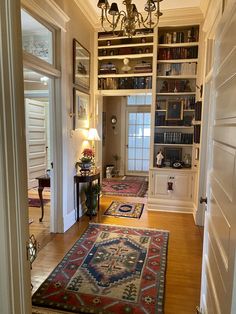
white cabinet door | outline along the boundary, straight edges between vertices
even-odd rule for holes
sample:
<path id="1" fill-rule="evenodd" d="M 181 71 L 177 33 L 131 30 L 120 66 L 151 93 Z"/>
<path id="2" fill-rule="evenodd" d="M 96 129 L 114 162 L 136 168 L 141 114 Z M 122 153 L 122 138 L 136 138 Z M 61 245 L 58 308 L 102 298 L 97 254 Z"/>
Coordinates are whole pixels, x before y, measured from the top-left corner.
<path id="1" fill-rule="evenodd" d="M 174 177 L 174 190 L 173 192 L 174 198 L 185 200 L 189 200 L 192 199 L 192 175 L 186 174 L 175 174 Z"/>
<path id="2" fill-rule="evenodd" d="M 154 173 L 153 176 L 153 196 L 157 197 L 168 196 L 167 185 L 169 175 L 165 174 Z"/>
<path id="3" fill-rule="evenodd" d="M 153 172 L 150 184 L 151 194 L 152 197 L 163 198 L 167 199 L 188 200 L 192 200 L 193 178 L 193 173 L 181 173 L 170 171 L 164 173 L 158 170 Z M 173 189 L 172 191 L 168 191 L 168 182 L 172 183 Z"/>

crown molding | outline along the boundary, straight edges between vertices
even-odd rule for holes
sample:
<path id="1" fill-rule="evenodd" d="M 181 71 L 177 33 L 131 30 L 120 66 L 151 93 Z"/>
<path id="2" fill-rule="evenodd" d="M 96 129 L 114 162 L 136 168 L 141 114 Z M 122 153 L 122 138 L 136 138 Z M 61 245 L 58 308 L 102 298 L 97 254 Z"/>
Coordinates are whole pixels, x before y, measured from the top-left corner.
<path id="1" fill-rule="evenodd" d="M 75 3 L 79 8 L 86 18 L 93 28 L 97 29 L 98 19 L 97 14 L 95 10 L 88 1 L 80 0 L 74 0 Z"/>
<path id="2" fill-rule="evenodd" d="M 211 0 L 201 0 L 200 3 L 200 8 L 202 12 L 204 17 L 206 16 L 206 13 L 210 4 Z"/>
<path id="3" fill-rule="evenodd" d="M 181 8 L 175 9 L 163 10 L 163 16 L 160 18 L 158 26 L 172 26 L 185 25 L 194 24 L 194 23 L 198 24 L 202 22 L 204 17 L 203 16 L 202 12 L 199 7 L 192 7 L 190 8 Z"/>
<path id="4" fill-rule="evenodd" d="M 205 18 L 203 26 L 203 31 L 209 34 L 211 32 L 212 28 L 212 27 L 216 25 L 218 19 L 221 17 L 222 13 L 222 4 L 221 0 L 215 0 L 213 1 L 209 0 L 207 10 L 205 14 Z"/>
<path id="5" fill-rule="evenodd" d="M 66 32 L 66 25 L 70 20 L 69 16 L 56 4 L 54 0 L 46 0 L 42 1 L 32 0 L 21 0 L 22 5 L 27 9 L 35 13 L 44 20 L 51 24 L 52 24 L 58 27 L 65 32 Z"/>

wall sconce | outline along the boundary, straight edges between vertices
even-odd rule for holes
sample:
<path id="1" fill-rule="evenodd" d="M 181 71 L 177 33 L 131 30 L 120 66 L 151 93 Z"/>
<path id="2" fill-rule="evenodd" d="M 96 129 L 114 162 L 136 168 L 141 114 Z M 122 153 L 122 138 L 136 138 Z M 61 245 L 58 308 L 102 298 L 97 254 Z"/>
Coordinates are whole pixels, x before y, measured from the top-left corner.
<path id="1" fill-rule="evenodd" d="M 117 117 L 114 115 L 112 115 L 111 118 L 111 122 L 113 130 L 115 130 L 115 126 L 117 122 Z"/>

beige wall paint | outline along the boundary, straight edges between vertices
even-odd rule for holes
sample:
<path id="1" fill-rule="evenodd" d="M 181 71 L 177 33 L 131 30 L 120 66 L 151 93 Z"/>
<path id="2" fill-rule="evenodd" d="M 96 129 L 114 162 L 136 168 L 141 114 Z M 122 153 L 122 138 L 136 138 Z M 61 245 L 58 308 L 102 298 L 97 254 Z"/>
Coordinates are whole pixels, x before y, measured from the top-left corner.
<path id="1" fill-rule="evenodd" d="M 75 162 L 81 157 L 81 153 L 84 147 L 90 145 L 85 141 L 86 137 L 86 130 L 81 129 L 74 131 L 72 130 L 73 120 L 70 115 L 73 107 L 73 65 L 72 61 L 73 51 L 73 38 L 80 42 L 91 54 L 91 60 L 94 58 L 94 31 L 92 27 L 81 12 L 79 8 L 74 1 L 60 0 L 55 0 L 55 1 L 65 13 L 69 16 L 70 20 L 67 24 L 66 32 L 62 34 L 61 50 L 62 54 L 61 66 L 62 74 L 62 120 L 63 128 L 62 132 L 63 140 L 63 207 L 64 225 L 70 226 L 73 222 L 74 215 L 73 214 L 75 206 L 74 201 L 74 188 Z M 94 107 L 93 100 L 93 90 L 91 90 L 90 105 L 91 113 Z M 91 78 L 94 76 L 93 62 L 91 61 L 91 66 L 90 72 Z M 69 222 L 65 223 L 66 218 Z M 90 85 L 92 87 L 92 80 Z"/>
<path id="2" fill-rule="evenodd" d="M 125 149 L 125 132 L 126 126 L 125 119 L 126 97 L 104 97 L 103 107 L 106 114 L 106 137 L 105 144 L 103 147 L 103 171 L 107 164 L 115 164 L 114 158 L 112 156 L 116 154 L 121 158 L 118 162 L 118 169 L 123 176 L 124 172 L 124 157 L 123 157 Z M 117 123 L 114 129 L 112 128 L 111 119 L 112 115 L 115 115 L 117 118 Z"/>

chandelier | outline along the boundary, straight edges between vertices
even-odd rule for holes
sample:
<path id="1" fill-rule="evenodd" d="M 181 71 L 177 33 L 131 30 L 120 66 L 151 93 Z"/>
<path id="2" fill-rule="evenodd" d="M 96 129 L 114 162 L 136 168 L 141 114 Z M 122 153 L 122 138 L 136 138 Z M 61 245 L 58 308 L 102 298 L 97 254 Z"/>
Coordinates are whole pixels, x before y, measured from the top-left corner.
<path id="1" fill-rule="evenodd" d="M 132 0 L 124 0 L 123 3 L 126 7 L 126 12 L 123 10 L 119 11 L 117 3 L 113 2 L 110 7 L 108 0 L 99 0 L 97 5 L 101 10 L 101 24 L 104 30 L 107 31 L 105 28 L 104 22 L 108 24 L 113 32 L 116 30 L 123 32 L 124 36 L 132 37 L 135 33 L 137 28 L 143 27 L 149 29 L 156 27 L 159 21 L 159 17 L 163 14 L 160 11 L 160 2 L 163 0 L 147 0 L 147 1 L 144 7 L 145 14 L 141 14 L 137 9 L 136 5 L 132 3 Z"/>

